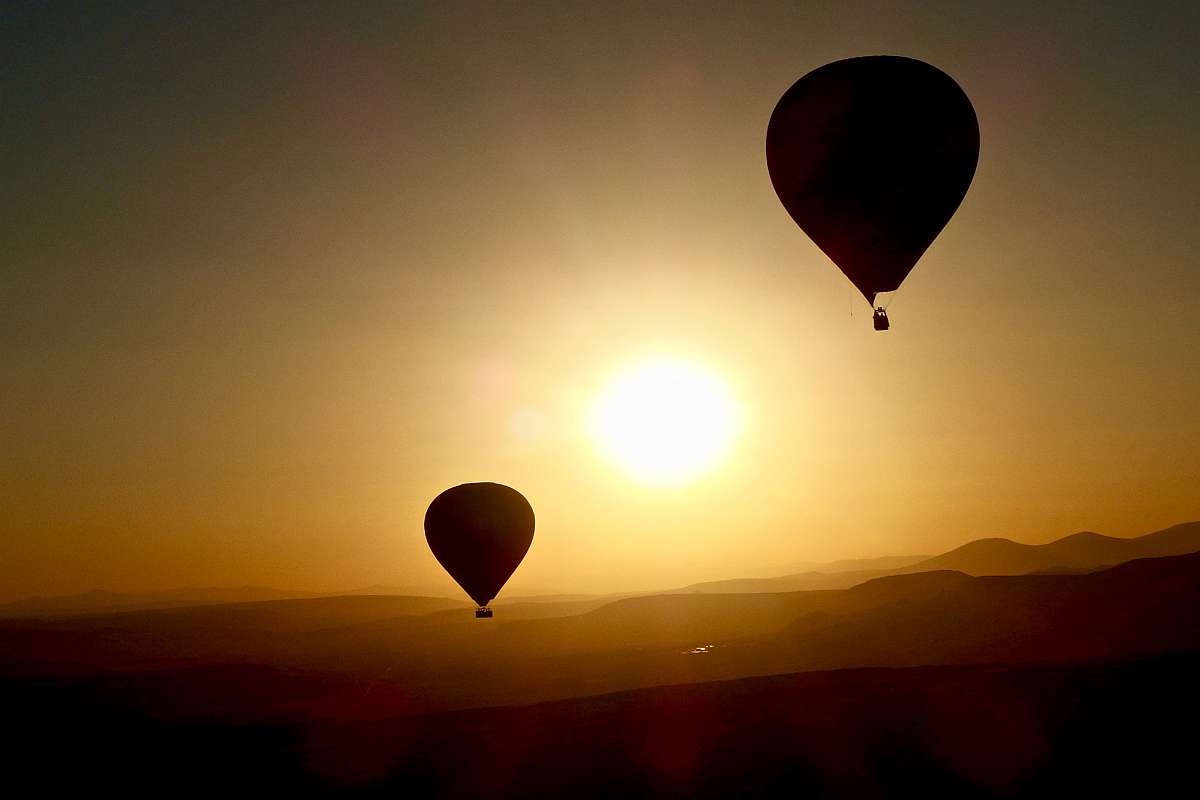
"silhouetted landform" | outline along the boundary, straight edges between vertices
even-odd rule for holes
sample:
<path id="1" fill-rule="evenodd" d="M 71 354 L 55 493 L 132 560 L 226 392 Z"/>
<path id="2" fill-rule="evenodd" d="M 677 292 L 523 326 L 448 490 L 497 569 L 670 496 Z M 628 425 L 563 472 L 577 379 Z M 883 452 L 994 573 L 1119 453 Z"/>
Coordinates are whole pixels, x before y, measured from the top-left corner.
<path id="1" fill-rule="evenodd" d="M 802 571 L 792 574 L 769 578 L 744 578 L 702 582 L 689 585 L 672 591 L 676 593 L 691 592 L 718 593 L 783 592 L 828 589 L 844 589 L 929 559 L 928 555 L 894 556 L 864 559 L 851 559 L 822 563 L 805 564 Z"/>
<path id="2" fill-rule="evenodd" d="M 894 569 L 868 569 L 839 572 L 823 572 L 815 571 L 770 578 L 745 578 L 697 583 L 675 590 L 669 593 L 720 593 L 729 594 L 787 592 L 838 589 L 846 589 L 875 578 L 893 574 Z"/>
<path id="3" fill-rule="evenodd" d="M 0 605 L 0 617 L 45 616 L 81 614 L 110 613 L 158 608 L 172 608 L 227 603 L 235 603 L 316 597 L 317 593 L 280 590 L 267 587 L 246 586 L 242 587 L 192 587 L 144 593 L 122 593 L 98 590 L 71 595 L 25 598 Z"/>
<path id="4" fill-rule="evenodd" d="M 551 603 L 566 603 L 607 599 L 611 600 L 632 595 L 637 593 L 586 594 L 577 594 L 558 594 L 518 595 L 498 599 L 493 605 L 500 607 L 506 604 Z"/>
<path id="5" fill-rule="evenodd" d="M 1137 561 L 1089 574 L 974 577 L 946 571 L 879 578 L 848 590 L 766 594 L 689 594 L 628 598 L 576 615 L 536 619 L 475 621 L 466 606 L 428 613 L 429 598 L 334 598 L 54 620 L 0 621 L 0 675 L 47 677 L 110 675 L 117 684 L 135 671 L 139 713 L 170 716 L 188 709 L 247 720 L 286 717 L 364 719 L 482 706 L 528 703 L 630 689 L 809 670 L 1131 657 L 1200 649 L 1200 554 Z M 230 701 L 231 668 L 276 670 L 287 680 L 237 680 L 257 690 Z"/>
<path id="6" fill-rule="evenodd" d="M 555 617 L 573 616 L 589 612 L 621 599 L 633 596 L 617 594 L 590 597 L 571 600 L 522 600 L 515 598 L 507 600 L 498 600 L 492 605 L 502 620 L 508 622 L 521 620 L 544 619 Z M 457 616 L 450 612 L 443 612 L 445 617 Z"/>
<path id="7" fill-rule="evenodd" d="M 870 558 L 844 559 L 827 562 L 809 562 L 797 566 L 796 572 L 810 572 L 833 573 L 860 571 L 896 569 L 931 558 L 926 553 L 918 555 L 887 556 Z"/>
<path id="8" fill-rule="evenodd" d="M 975 540 L 938 556 L 893 557 L 889 559 L 872 559 L 838 562 L 801 573 L 766 579 L 735 579 L 700 583 L 681 588 L 676 592 L 768 592 L 850 588 L 868 580 L 888 575 L 951 569 L 973 575 L 1013 575 L 1033 573 L 1078 573 L 1118 564 L 1135 559 L 1183 554 L 1200 551 L 1200 522 L 1190 522 L 1135 538 L 1114 538 L 1091 532 L 1080 532 L 1043 545 L 1029 545 L 1002 538 L 991 538 Z"/>
<path id="9" fill-rule="evenodd" d="M 785 592 L 849 588 L 881 576 L 950 569 L 974 575 L 1086 572 L 1140 558 L 1200 552 L 1200 522 L 1190 522 L 1132 539 L 1110 537 L 1088 532 L 1078 533 L 1044 545 L 1027 545 L 1000 538 L 979 539 L 938 556 L 895 556 L 867 559 L 855 559 L 805 565 L 806 571 L 773 578 L 740 578 L 698 583 L 656 594 Z M 133 595 L 99 591 L 67 596 L 28 598 L 0 606 L 0 618 L 52 616 L 105 613 L 275 599 L 336 596 L 253 587 L 187 589 Z M 569 615 L 591 610 L 608 602 L 645 593 L 616 593 L 599 595 L 575 594 L 519 596 L 498 599 L 494 604 L 497 608 L 518 606 L 517 615 L 522 618 Z M 344 594 L 351 595 L 414 595 L 411 587 L 375 586 Z M 511 619 L 508 607 L 504 615 Z"/>
<path id="10" fill-rule="evenodd" d="M 523 707 L 482 709 L 377 722 L 288 722 L 239 726 L 210 720 L 157 718 L 131 713 L 119 698 L 90 682 L 0 681 L 0 697 L 9 730 L 21 732 L 6 745 L 6 785 L 35 786 L 46 796 L 120 790 L 122 795 L 301 796 L 324 794 L 425 798 L 632 797 L 1180 797 L 1194 782 L 1194 725 L 1200 711 L 1200 654 L 1186 653 L 1137 660 L 931 667 L 815 672 L 639 690 Z"/>
<path id="11" fill-rule="evenodd" d="M 1200 551 L 1200 522 L 1188 522 L 1136 538 L 1114 538 L 1091 532 L 1081 532 L 1041 545 L 1028 545 L 1001 538 L 993 538 L 976 540 L 936 557 L 907 566 L 898 571 L 911 572 L 950 569 L 974 575 L 1014 575 L 1053 570 L 1076 571 L 1111 566 L 1135 559 L 1177 555 Z"/>
<path id="12" fill-rule="evenodd" d="M 499 797 L 1046 796 L 1160 796 L 1190 780 L 1200 667 L 1200 553 L 1147 559 L 1082 573 L 976 577 L 948 570 L 886 576 L 843 590 L 743 594 L 699 593 L 515 603 L 494 620 L 475 621 L 468 602 L 441 598 L 352 596 L 230 604 L 100 615 L 0 620 L 0 697 L 11 742 L 6 749 L 8 785 L 37 785 L 42 793 L 176 794 L 325 793 L 422 797 Z M 1185 537 L 1177 532 L 1151 544 L 1174 548 Z"/>

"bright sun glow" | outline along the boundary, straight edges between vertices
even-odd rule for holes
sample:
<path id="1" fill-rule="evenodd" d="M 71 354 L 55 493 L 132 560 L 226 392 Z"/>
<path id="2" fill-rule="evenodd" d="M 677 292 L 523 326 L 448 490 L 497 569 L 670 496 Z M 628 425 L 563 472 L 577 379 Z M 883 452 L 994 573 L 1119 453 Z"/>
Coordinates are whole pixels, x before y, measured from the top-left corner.
<path id="1" fill-rule="evenodd" d="M 596 402 L 591 418 L 591 431 L 605 455 L 641 482 L 653 484 L 680 484 L 700 476 L 718 464 L 727 453 L 740 428 L 740 415 L 723 382 L 712 374 L 692 364 L 680 361 L 661 359 L 642 363 L 616 377 Z"/>

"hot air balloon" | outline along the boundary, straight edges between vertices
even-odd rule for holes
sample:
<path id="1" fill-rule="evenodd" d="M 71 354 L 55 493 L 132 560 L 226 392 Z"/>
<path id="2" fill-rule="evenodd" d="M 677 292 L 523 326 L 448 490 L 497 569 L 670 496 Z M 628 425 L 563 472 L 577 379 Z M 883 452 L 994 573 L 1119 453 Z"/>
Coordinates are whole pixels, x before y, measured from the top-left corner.
<path id="1" fill-rule="evenodd" d="M 877 331 L 889 328 L 885 305 L 876 306 L 877 294 L 896 291 L 961 203 L 973 177 L 978 159 L 979 135 L 977 119 L 969 99 L 953 79 L 928 63 L 899 56 L 868 56 L 833 62 L 804 75 L 784 93 L 771 115 L 766 136 L 767 166 L 774 189 L 791 217 L 847 277 L 875 309 L 874 324 Z"/>
<path id="2" fill-rule="evenodd" d="M 487 607 L 520 563 L 531 545 L 535 524 L 534 510 L 521 494 L 508 486 L 487 482 L 464 484 L 445 490 L 432 501 L 423 520 L 428 544 L 436 559 L 477 604 L 476 618 L 491 618 L 492 610 Z"/>

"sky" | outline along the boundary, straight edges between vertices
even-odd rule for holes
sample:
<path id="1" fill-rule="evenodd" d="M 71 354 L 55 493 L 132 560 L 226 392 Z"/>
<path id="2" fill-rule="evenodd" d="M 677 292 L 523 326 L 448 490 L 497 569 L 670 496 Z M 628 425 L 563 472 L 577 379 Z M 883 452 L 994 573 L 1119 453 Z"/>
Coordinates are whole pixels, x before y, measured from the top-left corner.
<path id="1" fill-rule="evenodd" d="M 1003 536 L 1036 544 L 1082 529 L 1129 537 L 1200 517 L 1200 270 L 1191 247 L 1200 228 L 1200 10 L 1179 3 L 836 3 L 388 3 L 4 4 L 0 20 L 0 596 L 249 584 L 329 592 L 377 585 L 456 593 L 428 551 L 420 523 L 429 501 L 448 485 L 491 479 L 520 489 L 538 512 L 534 544 L 505 593 L 633 591 L 726 577 L 783 575 L 810 561 L 942 551 L 976 537 Z M 979 166 L 963 205 L 894 298 L 889 333 L 873 332 L 866 303 L 784 212 L 769 183 L 762 144 L 776 100 L 801 75 L 832 60 L 877 52 L 921 58 L 952 75 L 974 103 L 982 134 Z M 685 360 L 720 378 L 740 413 L 740 430 L 721 463 L 689 483 L 648 486 L 603 457 L 586 420 L 614 376 L 651 357 Z"/>

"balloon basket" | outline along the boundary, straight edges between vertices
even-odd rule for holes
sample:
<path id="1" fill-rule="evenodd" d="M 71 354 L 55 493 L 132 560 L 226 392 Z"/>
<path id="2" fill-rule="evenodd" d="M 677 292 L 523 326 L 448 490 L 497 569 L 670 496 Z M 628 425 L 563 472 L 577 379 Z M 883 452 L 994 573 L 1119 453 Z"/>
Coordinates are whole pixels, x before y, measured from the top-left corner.
<path id="1" fill-rule="evenodd" d="M 485 607 L 481 607 L 475 610 L 475 617 L 478 619 L 491 618 L 493 617 L 493 613 L 492 609 Z"/>

